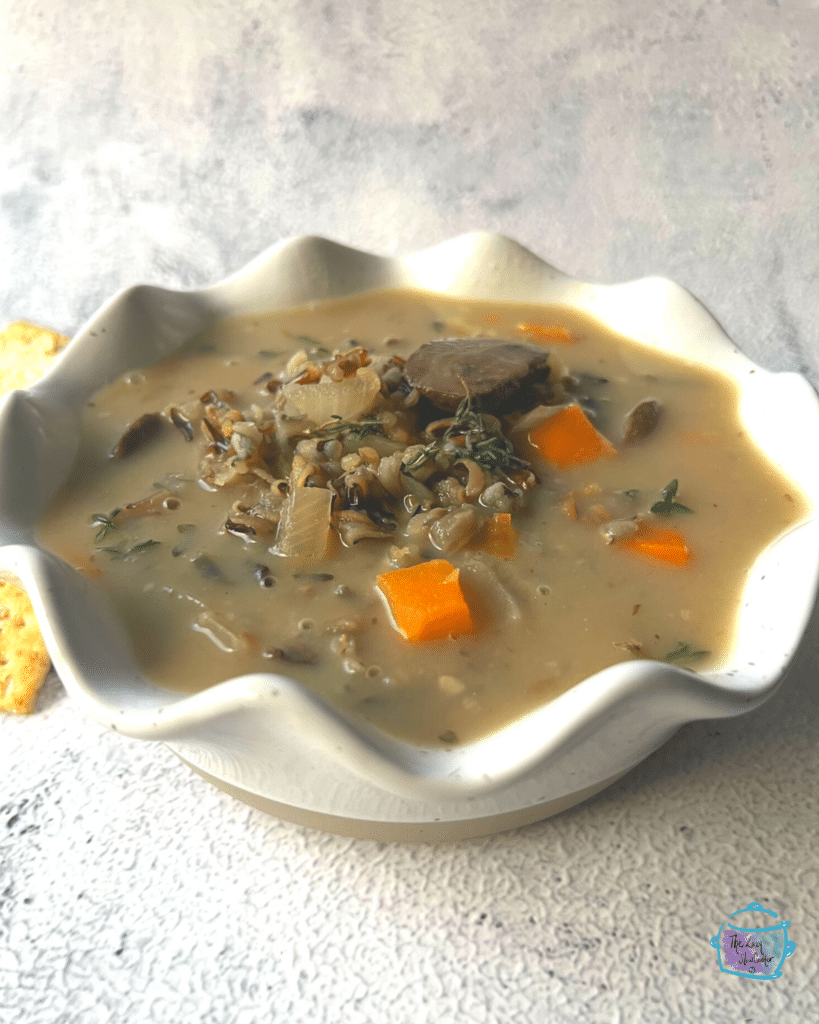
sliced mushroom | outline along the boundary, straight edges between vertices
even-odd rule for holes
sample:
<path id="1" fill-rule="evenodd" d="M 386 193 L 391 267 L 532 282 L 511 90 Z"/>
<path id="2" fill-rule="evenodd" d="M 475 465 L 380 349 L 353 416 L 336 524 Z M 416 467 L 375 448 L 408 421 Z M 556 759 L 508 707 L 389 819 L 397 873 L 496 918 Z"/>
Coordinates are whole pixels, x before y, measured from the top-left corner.
<path id="1" fill-rule="evenodd" d="M 483 517 L 471 506 L 467 505 L 457 509 L 436 520 L 429 528 L 429 537 L 432 544 L 440 551 L 445 554 L 451 554 L 464 549 L 476 535 L 484 523 Z"/>
<path id="2" fill-rule="evenodd" d="M 419 390 L 436 408 L 454 411 L 468 393 L 479 400 L 481 409 L 500 414 L 533 406 L 549 380 L 551 370 L 547 351 L 538 346 L 486 338 L 448 338 L 434 341 L 416 350 L 408 359 L 404 368 L 404 377 L 409 388 Z"/>
<path id="3" fill-rule="evenodd" d="M 623 442 L 629 444 L 635 443 L 645 440 L 656 429 L 661 418 L 662 406 L 657 399 L 644 399 L 629 412 L 624 419 L 623 434 Z"/>
<path id="4" fill-rule="evenodd" d="M 163 417 L 157 413 L 146 413 L 128 426 L 111 452 L 111 457 L 118 459 L 126 458 L 156 438 L 162 430 L 164 423 Z"/>
<path id="5" fill-rule="evenodd" d="M 337 530 L 342 542 L 347 547 L 351 547 L 363 540 L 371 539 L 378 540 L 386 540 L 391 539 L 393 532 L 385 529 L 377 524 L 364 513 L 352 510 L 347 510 L 340 513 Z"/>

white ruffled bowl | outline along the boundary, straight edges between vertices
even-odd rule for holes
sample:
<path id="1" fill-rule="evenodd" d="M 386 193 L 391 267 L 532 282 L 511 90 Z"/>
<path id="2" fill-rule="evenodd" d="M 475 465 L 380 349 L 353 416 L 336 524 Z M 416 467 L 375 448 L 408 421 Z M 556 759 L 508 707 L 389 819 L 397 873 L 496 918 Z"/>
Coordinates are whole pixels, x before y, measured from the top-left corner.
<path id="1" fill-rule="evenodd" d="M 139 285 L 117 294 L 86 324 L 50 372 L 28 392 L 12 392 L 0 405 L 0 576 L 22 586 L 30 595 L 55 666 L 68 691 L 100 722 L 129 736 L 164 741 L 194 769 L 232 794 L 287 819 L 346 834 L 388 838 L 439 839 L 487 833 L 541 819 L 596 793 L 649 755 L 686 722 L 748 712 L 772 695 L 794 655 L 815 603 L 819 573 L 819 488 L 812 447 L 819 434 L 819 402 L 809 383 L 794 373 L 774 374 L 757 367 L 738 351 L 708 312 L 681 287 L 657 277 L 607 287 L 571 280 L 508 238 L 477 232 L 403 258 L 381 258 L 311 236 L 282 242 L 218 285 L 186 293 Z M 740 387 L 742 417 L 753 439 L 802 488 L 813 506 L 809 518 L 766 549 L 749 572 L 734 651 L 720 669 L 697 674 L 669 664 L 641 661 L 615 665 L 588 678 L 550 703 L 481 741 L 450 750 L 425 750 L 390 738 L 362 722 L 351 723 L 297 682 L 272 674 L 243 675 L 190 697 L 160 689 L 140 674 L 123 628 L 98 589 L 37 543 L 34 526 L 70 469 L 78 444 L 80 411 L 92 392 L 122 372 L 158 361 L 219 317 L 266 311 L 388 287 L 420 289 L 457 297 L 565 304 L 579 308 L 633 339 L 728 373 Z"/>

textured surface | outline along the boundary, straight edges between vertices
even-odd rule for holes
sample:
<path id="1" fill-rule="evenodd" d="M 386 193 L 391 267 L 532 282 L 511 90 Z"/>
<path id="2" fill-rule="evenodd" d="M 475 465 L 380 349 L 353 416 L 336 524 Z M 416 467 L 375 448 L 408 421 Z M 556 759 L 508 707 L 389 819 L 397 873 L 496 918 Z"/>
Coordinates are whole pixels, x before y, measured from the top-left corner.
<path id="1" fill-rule="evenodd" d="M 579 278 L 612 281 L 659 273 L 684 283 L 708 305 L 747 353 L 773 369 L 800 369 L 819 381 L 816 245 L 819 234 L 819 6 L 814 2 L 627 2 L 450 4 L 260 3 L 37 3 L 1 0 L 0 50 L 0 320 L 29 319 L 71 333 L 113 290 L 140 279 L 186 287 L 216 280 L 282 236 L 314 232 L 382 253 L 407 252 L 475 227 L 504 231 Z M 0 1020 L 14 1024 L 180 1021 L 540 1022 L 802 1021 L 816 1017 L 819 930 L 817 638 L 814 630 L 788 682 L 767 706 L 741 720 L 689 726 L 649 761 L 590 803 L 517 833 L 435 847 L 404 847 L 338 839 L 279 823 L 207 787 L 164 748 L 121 739 L 83 718 L 52 681 L 33 719 L 0 719 Z M 763 983 L 722 975 L 708 941 L 729 914 L 753 899 L 785 915 L 796 949 L 779 980 Z"/>

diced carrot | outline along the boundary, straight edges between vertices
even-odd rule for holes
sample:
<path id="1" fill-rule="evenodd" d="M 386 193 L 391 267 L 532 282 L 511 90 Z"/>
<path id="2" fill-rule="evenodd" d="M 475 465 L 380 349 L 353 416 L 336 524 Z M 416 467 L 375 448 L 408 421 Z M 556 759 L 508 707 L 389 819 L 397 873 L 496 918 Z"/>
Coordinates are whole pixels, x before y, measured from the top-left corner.
<path id="1" fill-rule="evenodd" d="M 646 522 L 640 522 L 636 533 L 619 539 L 614 542 L 616 546 L 658 560 L 677 566 L 686 566 L 692 561 L 692 554 L 683 536 L 675 529 L 655 526 Z"/>
<path id="2" fill-rule="evenodd" d="M 540 457 L 562 469 L 588 462 L 604 456 L 616 454 L 616 449 L 593 426 L 579 405 L 572 405 L 564 408 L 543 421 L 528 434 L 529 444 L 539 453 Z"/>
<path id="3" fill-rule="evenodd" d="M 459 583 L 459 571 L 443 558 L 384 573 L 377 578 L 377 586 L 386 599 L 395 627 L 406 640 L 417 642 L 467 635 L 475 633 L 475 625 Z"/>
<path id="4" fill-rule="evenodd" d="M 517 328 L 518 333 L 524 334 L 542 341 L 550 341 L 560 343 L 572 343 L 576 340 L 564 326 L 560 325 L 546 325 L 534 323 L 520 323 Z"/>
<path id="5" fill-rule="evenodd" d="M 507 513 L 497 513 L 491 519 L 487 519 L 475 539 L 467 546 L 471 549 L 483 551 L 496 557 L 506 559 L 513 559 L 516 553 L 517 533 L 511 523 L 511 515 Z"/>

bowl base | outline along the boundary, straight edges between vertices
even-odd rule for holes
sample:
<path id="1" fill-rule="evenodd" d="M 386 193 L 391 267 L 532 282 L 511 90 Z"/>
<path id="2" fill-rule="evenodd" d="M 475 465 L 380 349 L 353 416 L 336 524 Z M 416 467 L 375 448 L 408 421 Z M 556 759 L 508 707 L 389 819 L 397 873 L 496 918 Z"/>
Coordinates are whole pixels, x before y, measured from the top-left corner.
<path id="1" fill-rule="evenodd" d="M 177 754 L 181 761 L 211 784 L 233 797 L 255 808 L 287 822 L 344 837 L 389 842 L 444 842 L 490 835 L 525 826 L 543 820 L 570 808 L 597 794 L 625 775 L 629 768 L 590 786 L 559 798 L 504 812 L 473 818 L 448 821 L 423 818 L 424 802 L 418 802 L 418 820 L 406 821 L 371 820 L 340 816 L 290 805 L 256 794 L 216 777 Z"/>

